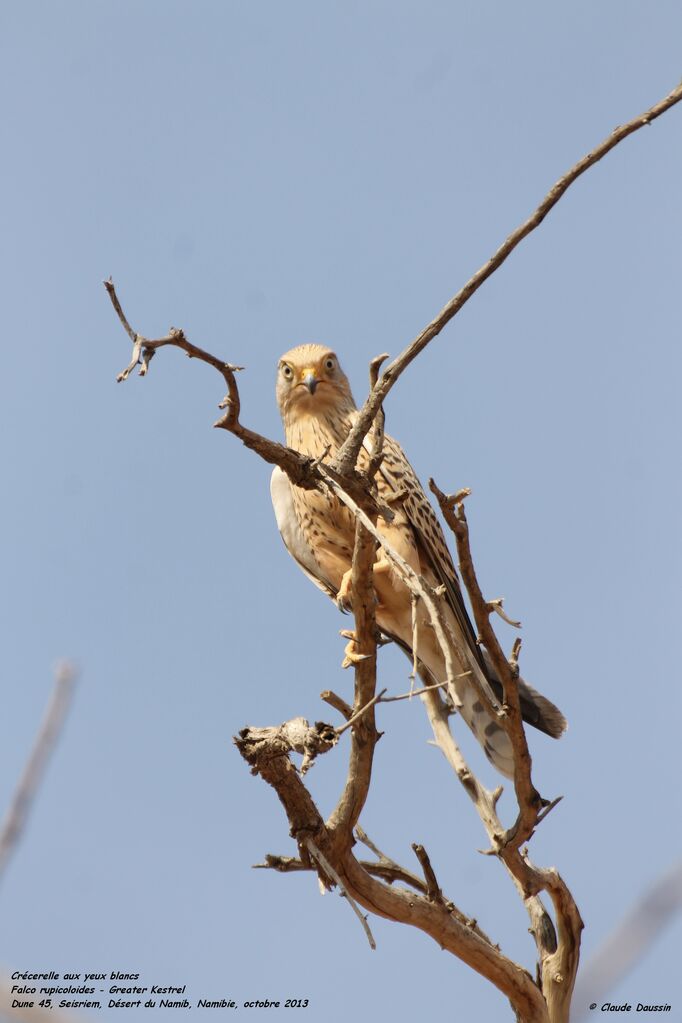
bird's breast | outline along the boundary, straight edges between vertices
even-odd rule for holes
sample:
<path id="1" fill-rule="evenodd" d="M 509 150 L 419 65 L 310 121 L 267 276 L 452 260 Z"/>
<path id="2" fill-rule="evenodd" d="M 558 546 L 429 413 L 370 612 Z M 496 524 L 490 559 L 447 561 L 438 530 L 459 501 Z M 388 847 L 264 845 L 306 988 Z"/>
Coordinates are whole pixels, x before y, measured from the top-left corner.
<path id="1" fill-rule="evenodd" d="M 292 491 L 295 514 L 303 534 L 324 574 L 334 586 L 339 587 L 343 576 L 351 564 L 355 530 L 353 514 L 328 490 L 306 490 L 293 486 Z M 332 459 L 350 430 L 350 424 L 340 414 L 324 418 L 308 415 L 298 415 L 285 421 L 286 444 L 303 454 L 315 458 Z"/>

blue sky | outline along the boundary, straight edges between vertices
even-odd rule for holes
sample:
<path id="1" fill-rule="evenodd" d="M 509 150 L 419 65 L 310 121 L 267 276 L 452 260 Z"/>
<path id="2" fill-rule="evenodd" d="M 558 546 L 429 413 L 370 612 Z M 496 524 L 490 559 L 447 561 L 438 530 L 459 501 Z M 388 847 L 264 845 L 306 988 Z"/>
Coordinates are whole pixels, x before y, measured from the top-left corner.
<path id="1" fill-rule="evenodd" d="M 170 350 L 155 358 L 148 379 L 115 384 L 130 351 L 100 282 L 111 273 L 132 324 L 152 337 L 177 324 L 198 344 L 247 368 L 240 378 L 245 424 L 279 438 L 273 376 L 278 356 L 296 342 L 322 340 L 336 349 L 361 399 L 372 355 L 401 350 L 574 162 L 613 128 L 667 94 L 680 78 L 681 8 L 674 2 L 474 2 L 33 3 L 0 9 L 3 348 L 0 411 L 4 480 L 2 508 L 3 740 L 0 746 L 0 806 L 7 805 L 47 699 L 54 660 L 68 654 L 81 666 L 76 700 L 23 841 L 0 889 L 0 960 L 13 969 L 139 971 L 148 983 L 187 984 L 194 998 L 309 998 L 309 1019 L 448 1017 L 497 1021 L 510 1015 L 499 994 L 419 933 L 374 919 L 378 950 L 371 953 L 355 918 L 335 895 L 320 898 L 315 879 L 250 870 L 268 852 L 294 852 L 274 793 L 249 775 L 230 741 L 241 726 L 332 714 L 317 696 L 324 687 L 350 692 L 337 630 L 348 625 L 288 560 L 272 518 L 267 467 L 212 425 L 223 390 L 218 375 Z M 400 439 L 421 476 L 450 489 L 472 487 L 468 512 L 482 585 L 524 623 L 523 673 L 565 710 L 571 728 L 559 744 L 532 735 L 536 782 L 545 796 L 565 795 L 531 844 L 534 861 L 558 867 L 570 884 L 586 921 L 586 959 L 648 884 L 680 856 L 680 826 L 670 806 L 679 774 L 680 691 L 675 640 L 680 622 L 679 325 L 681 116 L 679 107 L 620 146 L 582 180 L 406 374 L 387 401 L 387 430 Z M 475 852 L 486 841 L 468 800 L 431 746 L 423 709 L 401 702 L 382 708 L 374 785 L 361 823 L 380 848 L 409 865 L 412 841 L 425 844 L 447 894 L 525 966 L 534 962 L 526 915 L 498 863 Z M 682 1004 L 677 965 L 682 926 L 678 920 L 610 998 Z M 316 766 L 309 780 L 322 811 L 332 808 L 345 768 L 343 746 Z M 389 649 L 381 657 L 382 686 L 405 691 L 408 662 Z M 489 785 L 495 778 L 466 734 L 462 746 Z"/>

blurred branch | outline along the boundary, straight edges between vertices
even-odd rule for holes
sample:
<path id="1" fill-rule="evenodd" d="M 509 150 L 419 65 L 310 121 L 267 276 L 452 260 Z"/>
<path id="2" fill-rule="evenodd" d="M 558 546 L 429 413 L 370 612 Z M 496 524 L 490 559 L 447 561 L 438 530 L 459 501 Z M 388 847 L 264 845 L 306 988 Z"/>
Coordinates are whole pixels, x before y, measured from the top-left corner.
<path id="1" fill-rule="evenodd" d="M 25 1021 L 23 1023 L 85 1023 L 92 1018 L 80 1013 L 76 1014 L 51 1007 L 42 1007 L 35 1005 L 31 1007 L 25 1006 L 12 1008 L 12 1001 L 17 999 L 17 994 L 12 992 L 12 986 L 18 986 L 17 981 L 13 982 L 7 974 L 0 974 L 0 1018 Z M 26 996 L 19 996 L 19 1000 L 26 1002 Z"/>
<path id="2" fill-rule="evenodd" d="M 602 1000 L 621 978 L 625 977 L 646 954 L 664 929 L 682 909 L 682 860 L 655 881 L 641 897 L 594 955 L 580 975 L 576 986 L 574 1018 L 575 1023 L 586 1016 L 589 1003 Z"/>
<path id="3" fill-rule="evenodd" d="M 6 816 L 0 827 L 0 881 L 8 863 L 22 836 L 35 795 L 42 779 L 47 762 L 57 742 L 71 701 L 76 675 L 73 665 L 64 661 L 56 668 L 54 685 L 50 700 L 32 750 L 11 801 Z"/>

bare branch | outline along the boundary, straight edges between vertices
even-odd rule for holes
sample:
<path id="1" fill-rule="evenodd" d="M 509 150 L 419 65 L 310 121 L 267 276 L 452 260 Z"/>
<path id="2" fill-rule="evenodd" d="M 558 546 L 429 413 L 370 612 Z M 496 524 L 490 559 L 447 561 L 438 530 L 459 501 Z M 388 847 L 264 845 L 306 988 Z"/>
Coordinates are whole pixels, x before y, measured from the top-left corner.
<path id="1" fill-rule="evenodd" d="M 377 356 L 371 360 L 369 370 L 370 388 L 373 388 L 377 384 L 380 366 L 389 358 L 389 353 L 384 353 L 378 356 Z"/>
<path id="2" fill-rule="evenodd" d="M 468 526 L 463 503 L 445 495 L 431 478 L 429 485 L 437 499 L 446 522 L 455 535 L 461 573 L 470 599 L 477 629 L 490 656 L 503 688 L 506 716 L 501 722 L 511 742 L 514 756 L 514 784 L 519 806 L 519 819 L 504 840 L 512 843 L 517 849 L 529 839 L 537 822 L 537 816 L 541 806 L 540 797 L 532 782 L 531 773 L 531 759 L 523 726 L 519 694 L 514 675 L 504 655 L 490 622 L 490 615 L 495 609 L 483 596 L 476 574 L 471 553 Z"/>
<path id="3" fill-rule="evenodd" d="M 303 455 L 286 446 L 271 440 L 245 427 L 240 421 L 240 397 L 235 375 L 243 368 L 220 359 L 190 342 L 181 329 L 171 328 L 166 336 L 156 339 L 148 339 L 132 329 L 123 311 L 112 280 L 103 282 L 123 327 L 133 341 L 133 351 L 130 363 L 116 378 L 119 382 L 127 379 L 138 362 L 142 362 L 141 375 L 145 375 L 154 352 L 160 348 L 168 346 L 179 348 L 192 358 L 211 366 L 220 373 L 227 387 L 227 395 L 219 405 L 227 412 L 213 425 L 231 433 L 268 463 L 280 466 L 294 484 L 305 489 L 317 489 L 320 485 L 320 475 L 317 460 Z M 389 508 L 379 509 L 369 491 L 367 481 L 358 473 L 352 472 L 344 484 L 362 507 L 375 514 L 379 511 L 390 520 L 392 514 Z"/>
<path id="4" fill-rule="evenodd" d="M 288 749 L 277 734 L 277 729 L 263 730 L 272 734 L 255 742 L 248 730 L 235 741 L 242 755 L 251 766 L 253 772 L 261 775 L 276 791 L 286 811 L 292 836 L 298 841 L 303 864 L 313 855 L 308 842 L 309 838 L 338 876 L 349 896 L 365 909 L 392 920 L 416 926 L 493 983 L 511 1000 L 518 1014 L 528 1023 L 549 1023 L 544 998 L 528 973 L 508 958 L 477 932 L 472 922 L 447 902 L 432 902 L 418 892 L 407 892 L 377 880 L 354 857 L 351 850 L 332 838 L 302 780 L 288 758 Z M 333 877 L 321 863 L 322 876 Z"/>
<path id="5" fill-rule="evenodd" d="M 131 327 L 125 315 L 119 300 L 113 283 L 113 279 L 110 276 L 109 279 L 103 282 L 112 303 L 119 319 L 134 346 L 138 343 L 139 336 Z M 121 373 L 117 379 L 123 378 Z"/>
<path id="6" fill-rule="evenodd" d="M 566 1018 L 578 961 L 579 939 L 582 922 L 569 891 L 557 873 L 533 868 L 519 853 L 520 844 L 528 839 L 541 818 L 543 804 L 530 779 L 530 761 L 519 706 L 516 721 L 502 719 L 514 746 L 516 774 L 515 786 L 519 803 L 519 819 L 508 833 L 502 830 L 495 808 L 499 794 L 490 793 L 475 779 L 452 741 L 442 703 L 436 693 L 430 692 L 424 698 L 438 701 L 443 728 L 450 741 L 448 752 L 460 780 L 474 800 L 493 841 L 492 852 L 503 860 L 528 908 L 543 967 L 543 977 L 551 991 L 552 1011 L 551 1020 L 560 1023 Z M 494 652 L 496 646 L 500 663 L 494 662 L 503 681 L 506 708 L 512 707 L 514 696 L 518 706 L 518 693 L 509 664 L 502 653 L 488 619 L 493 610 L 484 600 L 475 576 L 463 509 L 458 506 L 457 539 L 463 575 L 486 646 Z M 352 510 L 358 522 L 380 542 L 384 552 L 413 593 L 417 593 L 425 602 L 447 664 L 452 664 L 450 639 L 441 620 L 436 596 L 382 537 L 363 511 L 355 505 L 336 480 L 327 478 L 325 466 L 322 476 L 338 498 Z M 547 890 L 562 917 L 559 921 L 559 934 L 565 938 L 557 947 L 552 922 L 537 896 L 541 890 Z M 435 488 L 445 504 L 444 513 L 455 513 L 447 506 L 449 499 Z M 523 750 L 528 761 L 523 764 Z"/>
<path id="7" fill-rule="evenodd" d="M 303 755 L 301 774 L 305 774 L 313 764 L 316 757 L 329 751 L 338 742 L 338 733 L 334 727 L 323 722 L 318 722 L 312 727 L 304 717 L 297 717 L 278 726 L 265 728 L 249 727 L 242 729 L 240 733 L 240 741 L 255 746 L 259 744 L 265 748 L 275 747 L 282 751 L 299 753 Z"/>
<path id="8" fill-rule="evenodd" d="M 563 800 L 563 796 L 558 796 L 547 804 L 544 808 L 538 815 L 536 825 L 542 822 L 557 805 Z"/>
<path id="9" fill-rule="evenodd" d="M 488 798 L 489 794 L 471 787 L 470 791 L 493 842 L 493 849 L 503 861 L 528 905 L 541 963 L 542 987 L 552 1023 L 565 1023 L 568 1019 L 573 989 L 579 961 L 580 939 L 583 923 L 570 891 L 556 871 L 534 867 L 520 852 L 521 844 L 529 839 L 538 825 L 557 804 L 559 800 L 546 804 L 540 798 L 531 780 L 531 760 L 524 731 L 517 684 L 517 664 L 520 642 L 515 643 L 511 663 L 505 658 L 488 617 L 494 610 L 484 598 L 477 579 L 470 548 L 468 525 L 462 502 L 446 496 L 430 479 L 431 490 L 436 496 L 446 521 L 455 534 L 461 572 L 473 609 L 476 625 L 502 684 L 507 715 L 502 724 L 512 744 L 514 756 L 514 783 L 519 809 L 516 824 L 500 838 L 497 815 Z M 556 914 L 558 938 L 549 926 L 546 910 L 535 898 L 543 889 L 549 893 Z"/>
<path id="10" fill-rule="evenodd" d="M 376 950 L 376 944 L 367 920 L 367 917 L 361 913 L 357 905 L 349 893 L 340 877 L 326 858 L 322 853 L 315 845 L 313 841 L 308 837 L 306 840 L 306 844 L 311 855 L 320 865 L 325 874 L 339 887 L 341 893 L 347 900 L 349 904 L 361 922 L 370 946 L 372 950 Z"/>
<path id="11" fill-rule="evenodd" d="M 320 698 L 339 712 L 348 720 L 353 716 L 353 709 L 339 696 L 331 690 L 326 690 L 320 693 Z"/>
<path id="12" fill-rule="evenodd" d="M 76 677 L 75 667 L 68 662 L 63 662 L 56 669 L 53 690 L 41 725 L 22 775 L 13 796 L 5 818 L 0 828 L 0 879 L 3 874 L 11 857 L 21 838 L 37 791 L 44 774 L 45 767 L 59 737 L 70 704 Z"/>
<path id="13" fill-rule="evenodd" d="M 377 632 L 373 575 L 377 544 L 377 538 L 357 519 L 351 574 L 351 596 L 356 630 L 352 641 L 356 657 L 355 672 L 354 716 L 349 720 L 357 722 L 362 715 L 362 724 L 353 728 L 346 783 L 336 807 L 327 822 L 327 830 L 339 848 L 350 849 L 353 843 L 353 830 L 358 821 L 368 795 L 375 746 L 379 736 L 375 726 L 376 657 L 377 649 L 376 636 Z"/>
<path id="14" fill-rule="evenodd" d="M 521 628 L 521 622 L 510 618 L 503 609 L 504 599 L 500 597 L 492 600 L 488 601 L 488 608 L 496 613 L 509 625 L 516 628 Z"/>
<path id="15" fill-rule="evenodd" d="M 359 864 L 369 874 L 391 884 L 399 881 L 410 886 L 423 895 L 427 895 L 427 885 L 423 880 L 379 851 L 358 826 L 356 836 L 380 856 L 377 861 L 359 860 Z M 317 871 L 316 867 L 297 858 L 292 857 L 267 854 L 263 863 L 253 864 L 253 869 L 270 869 L 280 873 L 293 873 Z M 492 941 L 480 927 L 475 919 L 466 917 L 449 901 L 442 899 L 448 910 L 456 916 L 459 921 L 489 944 L 493 945 Z"/>
<path id="16" fill-rule="evenodd" d="M 342 726 L 336 729 L 337 735 L 341 735 L 346 730 L 354 725 L 371 708 L 378 702 L 383 702 L 382 698 L 387 691 L 385 688 L 377 694 L 363 707 L 356 713 Z"/>
<path id="17" fill-rule="evenodd" d="M 517 637 L 514 642 L 509 660 L 509 665 L 514 678 L 518 677 L 519 669 L 519 657 L 522 645 L 522 641 L 520 637 Z"/>
<path id="18" fill-rule="evenodd" d="M 423 845 L 415 843 L 411 846 L 420 864 L 425 877 L 427 892 L 427 897 L 431 902 L 443 901 L 443 895 L 428 855 Z"/>
<path id="19" fill-rule="evenodd" d="M 401 881 L 417 889 L 422 894 L 426 894 L 426 886 L 424 881 L 387 858 L 377 862 L 364 860 L 359 861 L 360 865 L 370 874 L 391 884 L 397 881 Z M 310 864 L 306 864 L 299 858 L 267 854 L 263 863 L 254 864 L 252 869 L 270 869 L 280 873 L 309 872 L 316 869 Z"/>
<path id="20" fill-rule="evenodd" d="M 612 131 L 604 140 L 581 159 L 555 183 L 529 218 L 511 233 L 492 256 L 466 283 L 438 314 L 387 368 L 371 391 L 353 428 L 334 461 L 335 470 L 343 475 L 355 466 L 361 446 L 379 408 L 403 371 L 460 310 L 480 287 L 506 260 L 523 239 L 536 229 L 569 188 L 582 174 L 599 161 L 612 149 L 631 134 L 652 122 L 682 99 L 682 82 L 671 93 L 648 110 Z"/>
<path id="21" fill-rule="evenodd" d="M 305 863 L 300 859 L 295 857 L 271 854 L 266 854 L 264 862 L 253 864 L 251 869 L 270 869 L 281 873 L 302 872 L 310 872 L 313 868 L 310 863 Z"/>
<path id="22" fill-rule="evenodd" d="M 395 702 L 405 700 L 409 700 L 428 692 L 443 689 L 448 683 L 448 679 L 442 682 L 428 685 L 421 689 L 412 689 L 406 693 L 395 696 L 383 696 L 379 702 L 386 703 Z M 463 672 L 454 677 L 461 678 L 469 675 L 471 672 Z"/>
<path id="23" fill-rule="evenodd" d="M 363 828 L 357 824 L 355 832 L 356 838 L 378 857 L 378 859 L 387 862 L 393 862 L 369 837 Z"/>

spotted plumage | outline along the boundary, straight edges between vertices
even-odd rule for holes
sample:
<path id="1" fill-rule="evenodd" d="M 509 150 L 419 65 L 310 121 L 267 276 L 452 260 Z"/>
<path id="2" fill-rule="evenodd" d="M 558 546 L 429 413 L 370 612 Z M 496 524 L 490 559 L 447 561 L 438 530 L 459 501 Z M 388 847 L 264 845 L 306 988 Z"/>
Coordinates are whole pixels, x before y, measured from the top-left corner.
<path id="1" fill-rule="evenodd" d="M 454 642 L 456 670 L 466 675 L 453 684 L 450 696 L 493 764 L 505 775 L 513 775 L 512 753 L 508 737 L 486 709 L 470 679 L 474 673 L 479 686 L 501 698 L 501 690 L 485 652 L 478 644 L 465 606 L 456 571 L 439 522 L 416 475 L 397 441 L 386 435 L 383 445 L 384 457 L 376 477 L 380 502 L 391 505 L 394 515 L 390 523 L 379 517 L 377 526 L 384 539 L 432 586 L 443 586 L 445 619 Z M 277 380 L 277 396 L 288 446 L 315 458 L 332 458 L 347 436 L 358 414 L 348 381 L 334 352 L 324 346 L 307 344 L 293 349 L 280 358 Z M 277 522 L 288 550 L 311 580 L 334 599 L 347 583 L 354 543 L 355 525 L 353 514 L 329 491 L 305 490 L 291 485 L 285 474 L 276 467 L 272 475 L 271 489 Z M 408 588 L 391 567 L 380 547 L 374 572 L 378 625 L 411 655 L 414 636 L 413 608 Z M 567 723 L 553 704 L 521 680 L 519 687 L 524 719 L 553 737 L 560 737 Z M 417 608 L 417 658 L 436 682 L 447 678 L 443 656 L 424 610 Z M 371 443 L 366 440 L 357 463 L 364 469 L 372 456 Z"/>

